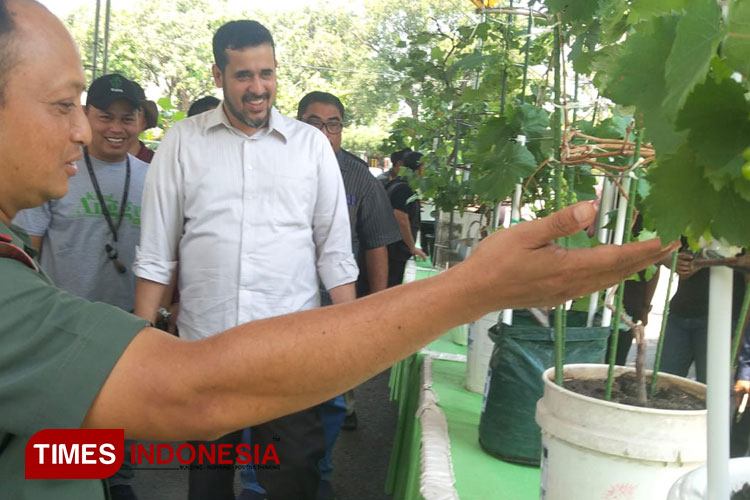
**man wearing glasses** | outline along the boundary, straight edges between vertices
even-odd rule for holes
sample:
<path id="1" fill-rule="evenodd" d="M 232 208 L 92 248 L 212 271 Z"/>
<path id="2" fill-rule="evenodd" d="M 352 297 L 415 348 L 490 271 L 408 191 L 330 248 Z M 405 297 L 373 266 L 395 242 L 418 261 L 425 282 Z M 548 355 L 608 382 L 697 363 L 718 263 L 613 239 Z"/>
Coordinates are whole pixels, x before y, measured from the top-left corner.
<path id="1" fill-rule="evenodd" d="M 341 147 L 345 109 L 340 99 L 330 93 L 315 91 L 304 96 L 298 104 L 297 118 L 321 130 L 331 144 L 340 168 L 346 194 L 352 237 L 352 248 L 361 272 L 357 284 L 357 298 L 386 289 L 388 280 L 388 258 L 387 245 L 401 240 L 401 235 L 384 188 L 369 171 L 366 163 Z M 357 427 L 357 418 L 354 409 L 354 391 L 350 390 L 344 395 L 325 402 L 319 406 L 322 421 L 325 428 L 327 451 L 324 459 L 321 463 L 321 481 L 317 499 L 324 500 L 335 497 L 330 481 L 332 470 L 332 450 L 340 428 L 351 431 Z"/>

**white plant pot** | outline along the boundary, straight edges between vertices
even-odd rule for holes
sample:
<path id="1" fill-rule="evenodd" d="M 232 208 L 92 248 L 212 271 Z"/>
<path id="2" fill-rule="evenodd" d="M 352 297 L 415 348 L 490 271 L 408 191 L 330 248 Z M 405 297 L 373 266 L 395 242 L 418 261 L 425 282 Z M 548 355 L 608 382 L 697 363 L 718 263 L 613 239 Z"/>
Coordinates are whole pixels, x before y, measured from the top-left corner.
<path id="1" fill-rule="evenodd" d="M 466 388 L 472 392 L 483 394 L 488 373 L 489 363 L 493 352 L 494 344 L 488 334 L 489 329 L 497 323 L 501 311 L 496 311 L 487 314 L 473 323 L 469 324 L 468 333 L 467 361 L 466 380 Z"/>
<path id="2" fill-rule="evenodd" d="M 682 411 L 651 409 L 608 402 L 579 394 L 557 386 L 554 382 L 554 367 L 543 373 L 544 397 L 537 402 L 536 420 L 542 429 L 542 454 L 541 499 L 546 500 L 586 500 L 591 499 L 664 500 L 676 478 L 706 462 L 706 410 Z M 564 379 L 606 379 L 608 365 L 580 364 L 564 366 Z M 660 374 L 658 385 L 663 386 L 676 386 L 699 397 L 705 397 L 705 385 L 668 374 Z M 616 376 L 635 368 L 615 367 Z"/>
<path id="3" fill-rule="evenodd" d="M 707 476 L 707 471 L 706 466 L 701 466 L 678 479 L 671 488 L 667 500 L 706 500 Z M 739 491 L 746 483 L 750 482 L 750 457 L 729 459 L 730 492 Z"/>

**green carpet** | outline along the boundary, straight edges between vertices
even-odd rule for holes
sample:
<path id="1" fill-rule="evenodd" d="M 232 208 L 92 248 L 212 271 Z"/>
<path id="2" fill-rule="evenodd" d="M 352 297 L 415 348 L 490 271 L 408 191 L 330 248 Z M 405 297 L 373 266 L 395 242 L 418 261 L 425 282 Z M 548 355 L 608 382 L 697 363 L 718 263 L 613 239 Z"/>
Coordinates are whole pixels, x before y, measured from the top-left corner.
<path id="1" fill-rule="evenodd" d="M 518 465 L 499 460 L 483 451 L 478 443 L 478 427 L 482 402 L 482 395 L 465 390 L 465 364 L 456 362 L 433 360 L 433 388 L 438 394 L 440 401 L 439 405 L 448 420 L 454 471 L 456 478 L 455 486 L 462 500 L 487 500 L 491 499 L 514 500 L 535 500 L 539 498 L 540 468 Z"/>

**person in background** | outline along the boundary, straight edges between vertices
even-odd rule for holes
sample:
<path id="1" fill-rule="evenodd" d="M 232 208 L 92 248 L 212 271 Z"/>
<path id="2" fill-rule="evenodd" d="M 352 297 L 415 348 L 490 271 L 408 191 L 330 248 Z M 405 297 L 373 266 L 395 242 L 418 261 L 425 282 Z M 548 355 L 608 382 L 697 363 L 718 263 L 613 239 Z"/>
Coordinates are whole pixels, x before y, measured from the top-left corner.
<path id="1" fill-rule="evenodd" d="M 708 301 L 710 270 L 708 267 L 699 268 L 694 265 L 695 255 L 687 245 L 687 239 L 683 238 L 683 244 L 678 254 L 676 266 L 676 272 L 679 277 L 677 290 L 671 299 L 664 339 L 660 369 L 665 372 L 685 377 L 694 362 L 696 378 L 701 383 L 706 383 L 706 369 L 708 318 Z M 735 270 L 733 282 L 733 314 L 732 323 L 736 324 L 741 307 L 746 284 L 744 274 Z M 671 264 L 671 256 L 662 260 L 661 264 L 668 268 Z"/>
<path id="2" fill-rule="evenodd" d="M 352 250 L 345 193 L 338 163 L 328 140 L 315 128 L 280 114 L 274 107 L 277 86 L 275 49 L 270 31 L 254 20 L 228 21 L 216 31 L 213 40 L 215 84 L 225 93 L 221 107 L 178 122 L 167 131 L 149 170 L 144 194 L 143 227 L 134 269 L 138 277 L 135 314 L 153 322 L 161 296 L 177 268 L 180 309 L 176 324 L 181 337 L 191 340 L 205 339 L 238 324 L 320 307 L 319 277 L 335 305 L 355 299 L 355 282 L 359 272 Z M 270 498 L 315 499 L 319 481 L 318 463 L 325 454 L 325 439 L 317 408 L 312 407 L 252 428 L 252 440 L 262 448 L 273 443 L 283 466 L 281 470 L 257 470 L 257 477 Z M 189 471 L 189 498 L 233 498 L 233 467 Z M 242 432 L 236 430 L 211 443 L 238 445 Z"/>
<path id="3" fill-rule="evenodd" d="M 298 104 L 297 119 L 320 129 L 329 141 L 337 159 L 343 180 L 350 220 L 352 250 L 357 259 L 360 274 L 357 283 L 357 298 L 383 290 L 387 287 L 388 269 L 388 258 L 387 245 L 400 240 L 401 236 L 385 191 L 378 181 L 372 176 L 366 163 L 341 147 L 343 129 L 345 117 L 345 109 L 340 99 L 330 93 L 315 91 L 304 96 Z M 357 427 L 354 390 L 318 405 L 326 436 L 326 454 L 320 465 L 321 481 L 317 496 L 318 500 L 333 499 L 335 495 L 330 480 L 333 468 L 332 451 L 340 429 L 352 430 Z M 329 305 L 330 301 L 325 294 L 321 305 Z"/>
<path id="4" fill-rule="evenodd" d="M 412 152 L 412 149 L 408 147 L 390 154 L 391 169 L 377 176 L 377 180 L 385 187 L 388 183 L 399 175 L 399 171 L 402 166 L 404 166 L 404 158 L 407 154 Z"/>
<path id="5" fill-rule="evenodd" d="M 104 302 L 129 312 L 134 308 L 135 277 L 131 269 L 140 235 L 141 197 L 148 165 L 127 152 L 127 145 L 139 135 L 142 112 L 141 101 L 136 84 L 117 73 L 98 77 L 89 87 L 85 110 L 92 132 L 91 144 L 83 150 L 83 159 L 75 163 L 79 174 L 71 179 L 68 193 L 60 199 L 48 201 L 41 206 L 20 211 L 13 222 L 27 231 L 35 248 L 41 252 L 41 265 L 59 288 L 88 300 Z M 109 481 L 111 497 L 115 500 L 136 499 L 132 486 L 134 473 L 130 459 L 129 441 L 122 467 Z"/>
<path id="6" fill-rule="evenodd" d="M 218 107 L 222 103 L 218 98 L 211 96 L 205 96 L 198 99 L 192 103 L 188 110 L 187 116 L 190 117 L 212 110 Z"/>
<path id="7" fill-rule="evenodd" d="M 400 285 L 403 281 L 406 262 L 412 255 L 419 259 L 426 259 L 426 254 L 420 249 L 416 247 L 416 239 L 420 226 L 421 210 L 420 203 L 405 177 L 397 176 L 386 185 L 386 191 L 390 200 L 396 220 L 402 236 L 402 240 L 388 245 L 388 287 Z M 411 152 L 406 154 L 403 160 L 403 165 L 421 176 L 423 165 L 421 161 L 422 154 L 418 152 Z"/>
<path id="8" fill-rule="evenodd" d="M 24 480 L 24 455 L 32 435 L 44 429 L 122 429 L 126 438 L 164 441 L 207 440 L 318 404 L 364 381 L 442 335 L 444 331 L 498 309 L 554 305 L 611 285 L 671 253 L 674 244 L 662 249 L 659 240 L 563 251 L 554 240 L 578 232 L 593 221 L 595 210 L 591 203 L 578 203 L 548 217 L 496 233 L 485 239 L 465 262 L 433 278 L 390 289 L 358 301 L 247 323 L 202 340 L 187 341 L 151 327 L 148 322 L 110 304 L 88 301 L 57 288 L 37 264 L 28 234 L 10 222 L 19 212 L 65 196 L 82 156 L 81 147 L 91 143 L 91 127 L 79 103 L 86 82 L 74 41 L 59 19 L 34 0 L 0 0 L 0 127 L 0 399 L 0 477 L 6 498 L 103 500 L 107 495 L 101 479 Z M 430 297 L 429 307 L 413 307 L 426 296 Z"/>
<path id="9" fill-rule="evenodd" d="M 138 117 L 139 122 L 138 127 L 139 133 L 131 139 L 131 144 L 129 145 L 128 152 L 145 163 L 150 163 L 154 155 L 154 151 L 147 147 L 144 142 L 140 140 L 139 135 L 149 129 L 154 128 L 158 125 L 158 110 L 156 105 L 153 101 L 146 99 L 145 93 L 140 85 L 134 82 L 138 90 L 140 96 L 141 112 Z"/>

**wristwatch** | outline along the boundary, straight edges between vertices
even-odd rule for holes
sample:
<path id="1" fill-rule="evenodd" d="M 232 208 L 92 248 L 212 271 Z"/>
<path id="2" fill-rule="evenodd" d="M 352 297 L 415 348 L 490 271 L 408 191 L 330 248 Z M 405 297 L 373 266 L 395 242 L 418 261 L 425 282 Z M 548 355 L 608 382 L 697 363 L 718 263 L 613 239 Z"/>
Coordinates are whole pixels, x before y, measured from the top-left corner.
<path id="1" fill-rule="evenodd" d="M 154 326 L 159 329 L 166 331 L 168 330 L 171 313 L 167 309 L 163 307 L 158 307 L 156 321 Z"/>

